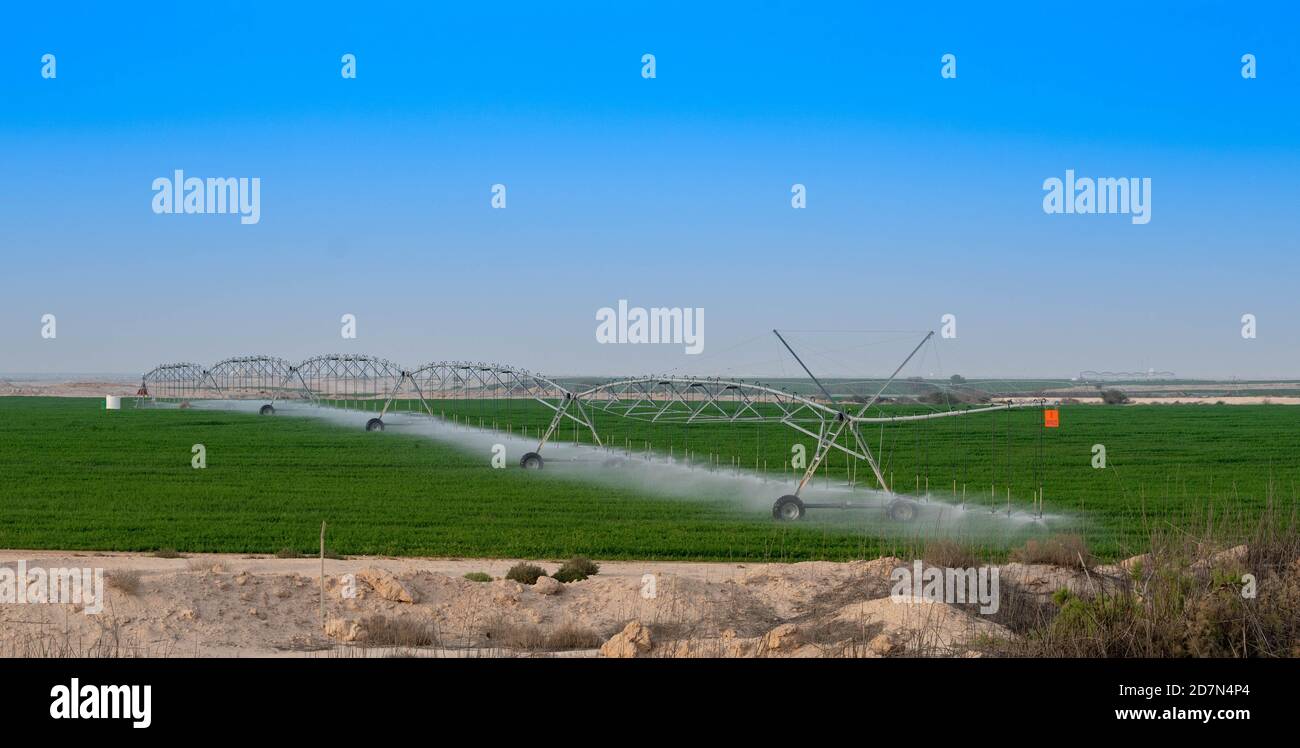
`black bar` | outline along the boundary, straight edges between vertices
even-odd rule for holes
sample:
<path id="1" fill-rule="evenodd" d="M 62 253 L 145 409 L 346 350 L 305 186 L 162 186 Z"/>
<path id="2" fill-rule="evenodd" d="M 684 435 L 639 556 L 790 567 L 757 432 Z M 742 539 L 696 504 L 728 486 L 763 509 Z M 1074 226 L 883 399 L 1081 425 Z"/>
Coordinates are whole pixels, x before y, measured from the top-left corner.
<path id="1" fill-rule="evenodd" d="M 749 659 L 369 659 L 324 655 L 318 657 L 265 660 L 18 660 L 6 662 L 0 692 L 6 725 L 36 728 L 51 739 L 70 732 L 237 738 L 281 733 L 298 737 L 355 733 L 383 739 L 381 728 L 407 725 L 418 736 L 450 735 L 456 725 L 490 725 L 493 734 L 516 725 L 527 730 L 560 730 L 576 736 L 605 721 L 694 734 L 704 718 L 742 730 L 746 724 L 811 728 L 809 721 L 862 735 L 905 728 L 912 735 L 971 735 L 1015 740 L 1038 728 L 1042 737 L 1155 730 L 1159 733 L 1229 729 L 1237 735 L 1254 728 L 1289 724 L 1294 710 L 1292 661 L 1195 660 L 887 659 L 849 660 Z M 55 719 L 50 716 L 52 688 L 70 685 L 72 677 L 81 685 L 150 685 L 150 727 L 132 728 L 130 719 Z M 1180 719 L 1177 710 L 1234 710 L 1211 718 Z M 1116 710 L 1156 710 L 1150 717 L 1119 719 Z M 1168 695 L 1171 683 L 1182 693 Z"/>

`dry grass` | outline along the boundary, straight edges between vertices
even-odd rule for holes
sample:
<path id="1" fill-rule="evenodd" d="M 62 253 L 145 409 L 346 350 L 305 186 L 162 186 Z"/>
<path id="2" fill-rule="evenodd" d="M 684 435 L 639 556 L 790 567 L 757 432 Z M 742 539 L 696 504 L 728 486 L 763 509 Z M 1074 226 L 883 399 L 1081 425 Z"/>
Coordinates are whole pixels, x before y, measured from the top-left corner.
<path id="1" fill-rule="evenodd" d="M 155 551 L 152 555 L 157 558 L 170 559 L 177 559 L 185 557 L 173 548 L 165 548 Z"/>
<path id="2" fill-rule="evenodd" d="M 1151 548 L 1136 579 L 1119 590 L 1087 597 L 1060 591 L 1054 598 L 1055 614 L 1037 626 L 1030 626 L 1018 640 L 992 643 L 991 654 L 1039 657 L 1300 657 L 1300 528 L 1294 508 L 1287 516 L 1271 505 L 1249 531 L 1244 550 L 1228 550 L 1242 537 L 1236 524 L 1211 516 L 1197 532 L 1168 528 L 1152 532 Z M 1248 596 L 1247 573 L 1255 578 L 1255 596 Z"/>
<path id="3" fill-rule="evenodd" d="M 0 650 L 0 657 L 17 658 L 73 658 L 78 659 L 158 657 L 169 657 L 175 653 L 168 647 L 160 649 L 147 642 L 138 642 L 124 635 L 117 623 L 113 622 L 100 631 L 93 640 L 86 640 L 75 636 L 66 629 L 44 628 L 32 633 L 19 636 L 5 643 Z"/>

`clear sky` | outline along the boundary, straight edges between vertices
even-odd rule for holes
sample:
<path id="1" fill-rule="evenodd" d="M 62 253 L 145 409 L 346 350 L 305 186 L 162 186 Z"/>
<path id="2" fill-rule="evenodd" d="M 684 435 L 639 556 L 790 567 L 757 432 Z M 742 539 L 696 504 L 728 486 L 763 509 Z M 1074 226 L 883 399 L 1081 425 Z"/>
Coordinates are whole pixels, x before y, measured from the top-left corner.
<path id="1" fill-rule="evenodd" d="M 165 360 L 212 362 L 231 354 L 265 352 L 296 360 L 318 352 L 367 352 L 410 364 L 439 359 L 490 359 L 557 374 L 728 369 L 723 353 L 754 343 L 770 359 L 769 329 L 938 330 L 941 314 L 956 314 L 958 338 L 938 343 L 946 371 L 976 376 L 1072 376 L 1083 370 L 1171 370 L 1182 376 L 1300 377 L 1300 14 L 1291 3 L 729 3 L 310 3 L 295 11 L 267 2 L 140 4 L 136 11 L 101 2 L 7 7 L 0 45 L 0 372 L 142 372 Z M 595 312 L 622 299 L 636 306 L 704 307 L 706 354 L 695 360 L 678 345 L 598 345 Z M 178 169 L 199 177 L 259 177 L 260 223 L 245 226 L 231 215 L 155 215 L 151 182 Z M 1043 182 L 1070 169 L 1082 176 L 1151 178 L 1151 222 L 1138 226 L 1122 215 L 1045 215 Z M 885 373 L 909 346 L 902 342 L 861 373 Z M 356 314 L 358 338 L 340 338 L 340 316 Z M 41 315 L 57 315 L 57 339 L 41 338 Z M 807 209 L 791 208 L 792 184 L 807 185 Z M 1256 314 L 1258 338 L 1242 339 L 1240 318 Z M 492 209 L 491 185 L 507 185 L 507 208 Z M 357 78 L 340 76 L 344 53 L 357 55 Z M 956 55 L 957 78 L 941 77 L 942 55 Z M 43 79 L 41 56 L 56 55 L 57 78 Z M 1257 78 L 1242 78 L 1242 55 L 1256 55 Z M 641 77 L 645 53 L 656 55 L 656 78 Z"/>

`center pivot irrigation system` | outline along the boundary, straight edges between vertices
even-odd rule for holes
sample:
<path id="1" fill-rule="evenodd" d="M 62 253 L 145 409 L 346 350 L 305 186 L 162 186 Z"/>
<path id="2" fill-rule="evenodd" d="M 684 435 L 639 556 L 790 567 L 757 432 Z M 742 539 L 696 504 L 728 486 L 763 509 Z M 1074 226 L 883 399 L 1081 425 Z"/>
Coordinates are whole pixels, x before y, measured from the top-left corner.
<path id="1" fill-rule="evenodd" d="M 834 451 L 868 463 L 876 483 L 887 499 L 882 508 L 896 521 L 911 521 L 920 511 L 917 502 L 895 493 L 861 430 L 866 425 L 896 424 L 1045 406 L 1047 401 L 1009 402 L 911 415 L 867 416 L 897 376 L 935 334 L 929 332 L 868 400 L 845 405 L 818 379 L 778 331 L 772 331 L 820 391 L 820 400 L 751 381 L 683 376 L 658 376 L 617 379 L 586 387 L 565 387 L 539 374 L 501 364 L 438 360 L 410 370 L 382 358 L 353 354 L 316 355 L 295 365 L 281 358 L 254 355 L 231 357 L 208 368 L 192 363 L 161 364 L 143 376 L 136 403 L 142 405 L 172 400 L 187 408 L 191 400 L 266 400 L 258 412 L 271 416 L 280 401 L 295 401 L 378 412 L 366 422 L 366 431 L 383 431 L 385 415 L 398 410 L 473 425 L 473 414 L 446 412 L 446 403 L 477 403 L 478 427 L 503 428 L 500 403 L 537 402 L 551 413 L 548 426 L 536 428 L 539 438 L 536 449 L 522 456 L 520 466 L 527 469 L 543 468 L 542 451 L 566 424 L 588 433 L 596 446 L 613 448 L 612 438 L 603 440 L 595 422 L 599 413 L 652 424 L 742 423 L 779 423 L 816 440 L 816 448 L 793 492 L 779 497 L 772 506 L 773 517 L 785 521 L 801 519 L 808 509 L 877 509 L 882 505 L 857 501 L 805 502 L 800 495 Z M 689 445 L 681 453 L 686 460 L 692 457 Z M 630 438 L 621 447 L 632 450 Z"/>

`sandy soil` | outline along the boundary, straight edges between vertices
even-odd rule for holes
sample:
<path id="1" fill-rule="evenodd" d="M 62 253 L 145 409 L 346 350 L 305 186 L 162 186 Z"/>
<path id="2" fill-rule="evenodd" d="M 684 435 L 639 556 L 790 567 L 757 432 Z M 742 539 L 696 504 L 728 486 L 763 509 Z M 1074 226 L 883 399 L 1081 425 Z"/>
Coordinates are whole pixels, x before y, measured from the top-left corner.
<path id="1" fill-rule="evenodd" d="M 108 395 L 116 395 L 126 397 L 134 397 L 139 387 L 139 382 L 122 380 L 118 381 L 66 381 L 23 379 L 10 379 L 0 378 L 0 396 L 46 396 L 69 397 L 102 397 Z"/>
<path id="2" fill-rule="evenodd" d="M 173 559 L 134 554 L 0 550 L 0 563 L 13 568 L 21 558 L 30 567 L 102 567 L 107 581 L 103 613 L 89 616 L 72 604 L 0 604 L 0 655 L 245 656 L 387 656 L 396 646 L 402 653 L 425 656 L 879 656 L 926 652 L 969 656 L 966 643 L 977 635 L 1010 636 L 1009 632 L 971 608 L 926 602 L 896 602 L 889 597 L 891 571 L 906 562 L 893 558 L 843 563 L 760 564 L 603 561 L 598 576 L 564 585 L 547 578 L 530 587 L 500 578 L 516 560 L 433 558 L 354 558 L 325 561 L 325 626 L 320 616 L 320 561 L 212 553 Z M 1055 574 L 1050 590 L 1071 582 L 1072 572 L 1048 568 L 1033 573 L 1035 585 Z M 462 575 L 485 571 L 495 581 L 475 583 Z M 417 640 L 394 635 L 392 631 L 423 631 Z M 552 573 L 560 564 L 545 560 L 537 563 Z M 1010 580 L 1026 571 L 1007 569 Z"/>

